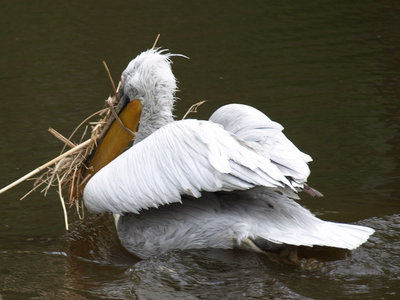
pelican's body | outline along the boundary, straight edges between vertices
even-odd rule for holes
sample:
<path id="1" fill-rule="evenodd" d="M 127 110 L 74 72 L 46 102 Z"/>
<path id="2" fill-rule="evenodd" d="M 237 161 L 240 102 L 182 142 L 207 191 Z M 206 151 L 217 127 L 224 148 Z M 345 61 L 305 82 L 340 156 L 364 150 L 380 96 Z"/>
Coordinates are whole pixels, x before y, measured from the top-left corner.
<path id="1" fill-rule="evenodd" d="M 367 240 L 373 230 L 367 227 L 322 221 L 294 201 L 297 191 L 305 189 L 315 194 L 319 193 L 306 185 L 311 157 L 298 150 L 282 133 L 283 127 L 254 108 L 246 105 L 234 104 L 223 106 L 212 115 L 209 121 L 191 120 L 173 121 L 172 114 L 176 82 L 170 67 L 170 55 L 154 50 L 149 50 L 140 55 L 130 63 L 122 75 L 122 88 L 121 95 L 140 102 L 142 106 L 140 126 L 134 145 L 102 169 L 90 179 L 84 191 L 85 205 L 93 212 L 110 211 L 119 216 L 116 220 L 117 231 L 122 244 L 129 251 L 142 258 L 174 249 L 241 247 L 266 250 L 277 245 L 298 245 L 311 246 L 315 245 L 354 249 Z"/>

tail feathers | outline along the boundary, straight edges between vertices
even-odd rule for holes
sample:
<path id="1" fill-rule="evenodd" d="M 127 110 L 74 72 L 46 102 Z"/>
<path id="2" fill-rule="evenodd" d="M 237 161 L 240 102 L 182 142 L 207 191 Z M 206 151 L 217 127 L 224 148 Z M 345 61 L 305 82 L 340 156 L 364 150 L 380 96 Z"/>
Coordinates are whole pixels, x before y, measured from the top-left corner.
<path id="1" fill-rule="evenodd" d="M 351 250 L 356 248 L 365 242 L 374 231 L 373 229 L 363 226 L 331 222 L 322 220 L 316 217 L 307 209 L 303 207 L 286 195 L 285 191 L 275 191 L 263 188 L 255 188 L 248 191 L 236 192 L 234 199 L 226 198 L 220 200 L 226 201 L 224 215 L 229 215 L 234 223 L 233 230 L 239 242 L 245 238 L 249 238 L 259 243 L 259 238 L 277 244 L 285 244 L 299 246 L 324 246 L 348 249 Z"/>
<path id="2" fill-rule="evenodd" d="M 259 234 L 258 238 L 261 238 L 276 244 L 286 244 L 298 246 L 322 246 L 339 248 L 352 250 L 355 249 L 368 240 L 369 236 L 373 234 L 374 230 L 371 228 L 363 226 L 330 222 L 319 220 L 320 224 L 312 228 L 307 228 L 310 230 L 295 230 L 283 233 L 277 232 L 271 236 L 270 232 L 267 234 Z"/>

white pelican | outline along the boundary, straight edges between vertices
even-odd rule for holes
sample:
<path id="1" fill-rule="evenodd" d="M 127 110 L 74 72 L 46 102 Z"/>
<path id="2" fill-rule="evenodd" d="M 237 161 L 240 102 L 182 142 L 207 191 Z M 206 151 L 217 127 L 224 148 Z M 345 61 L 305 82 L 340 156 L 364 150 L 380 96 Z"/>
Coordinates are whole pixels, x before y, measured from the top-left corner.
<path id="1" fill-rule="evenodd" d="M 176 80 L 171 69 L 171 55 L 164 51 L 152 49 L 144 52 L 131 61 L 122 74 L 120 95 L 122 100 L 133 103 L 136 112 L 131 117 L 140 116 L 140 125 L 133 146 L 120 155 L 99 171 L 90 179 L 84 190 L 85 206 L 94 213 L 111 212 L 116 215 L 116 227 L 122 245 L 129 251 L 142 259 L 174 249 L 213 248 L 250 248 L 257 251 L 272 249 L 283 245 L 324 246 L 348 249 L 354 249 L 366 241 L 375 230 L 363 226 L 335 223 L 318 219 L 308 210 L 300 206 L 294 199 L 298 199 L 295 192 L 305 190 L 312 194 L 320 194 L 305 184 L 310 172 L 307 163 L 313 159 L 302 152 L 282 134 L 283 127 L 253 107 L 239 104 L 232 104 L 221 107 L 206 121 L 193 119 L 174 121 L 172 113 L 175 100 Z"/>

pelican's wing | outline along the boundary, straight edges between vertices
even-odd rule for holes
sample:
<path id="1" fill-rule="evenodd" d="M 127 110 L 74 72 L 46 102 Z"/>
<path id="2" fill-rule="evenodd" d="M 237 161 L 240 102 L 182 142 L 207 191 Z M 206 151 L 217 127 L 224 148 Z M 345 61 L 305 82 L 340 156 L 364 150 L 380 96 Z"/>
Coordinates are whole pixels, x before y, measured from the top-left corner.
<path id="1" fill-rule="evenodd" d="M 143 209 L 180 201 L 183 194 L 193 196 L 197 198 L 201 196 L 201 191 L 215 192 L 220 191 L 244 190 L 255 186 L 276 187 L 292 186 L 276 165 L 263 155 L 261 155 L 241 139 L 223 129 L 222 126 L 208 121 L 184 120 L 171 123 L 161 128 L 145 139 L 132 147 L 98 172 L 88 183 L 84 191 L 84 198 L 86 207 L 95 212 L 110 211 L 114 213 L 132 212 L 136 213 Z"/>
<path id="2" fill-rule="evenodd" d="M 283 127 L 278 123 L 271 120 L 264 114 L 258 110 L 250 106 L 241 104 L 231 104 L 220 107 L 210 118 L 210 121 L 221 124 L 226 130 L 236 135 L 272 161 L 282 173 L 285 176 L 291 179 L 293 185 L 302 188 L 310 173 L 307 163 L 313 160 L 310 156 L 302 152 L 282 133 Z"/>

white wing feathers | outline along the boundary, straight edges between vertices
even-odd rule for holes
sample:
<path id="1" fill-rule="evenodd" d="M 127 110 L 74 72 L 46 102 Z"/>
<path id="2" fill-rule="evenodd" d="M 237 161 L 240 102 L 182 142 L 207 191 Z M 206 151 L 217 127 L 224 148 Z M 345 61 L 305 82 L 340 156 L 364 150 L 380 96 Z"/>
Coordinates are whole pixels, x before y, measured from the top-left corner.
<path id="1" fill-rule="evenodd" d="M 291 177 L 293 186 L 302 187 L 310 173 L 307 163 L 313 160 L 310 156 L 302 152 L 282 133 L 283 127 L 278 123 L 271 120 L 264 114 L 258 110 L 250 106 L 241 104 L 231 104 L 220 107 L 210 118 L 210 121 L 221 124 L 228 131 L 236 135 L 272 161 L 285 176 Z"/>
<path id="2" fill-rule="evenodd" d="M 241 139 L 223 129 L 222 126 L 208 121 L 184 120 L 171 123 L 161 128 L 145 139 L 132 147 L 98 172 L 89 181 L 84 191 L 85 206 L 91 211 L 98 212 L 110 211 L 114 213 L 135 212 L 152 207 L 181 201 L 181 195 L 186 194 L 197 198 L 201 196 L 201 191 L 213 192 L 219 191 L 245 190 L 255 186 L 276 187 L 288 186 L 294 188 L 277 165 L 273 164 L 266 153 L 261 155 Z"/>

